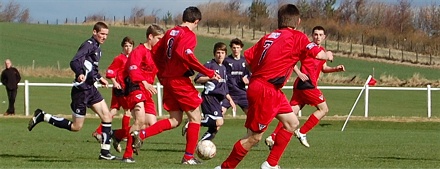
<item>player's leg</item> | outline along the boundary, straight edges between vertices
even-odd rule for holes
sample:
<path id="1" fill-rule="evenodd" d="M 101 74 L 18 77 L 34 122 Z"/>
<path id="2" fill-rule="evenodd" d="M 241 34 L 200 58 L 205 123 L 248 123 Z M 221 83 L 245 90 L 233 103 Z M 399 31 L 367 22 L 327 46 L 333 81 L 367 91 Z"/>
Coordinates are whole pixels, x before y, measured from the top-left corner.
<path id="1" fill-rule="evenodd" d="M 99 158 L 99 159 L 108 160 L 114 160 L 118 157 L 111 155 L 110 150 L 110 142 L 111 137 L 112 117 L 106 103 L 104 99 L 102 99 L 99 102 L 92 104 L 91 109 L 99 116 L 101 120 L 102 131 L 102 138 L 103 136 L 101 147 L 101 152 Z M 100 94 L 98 93 L 98 91 L 96 95 Z"/>
<path id="2" fill-rule="evenodd" d="M 203 101 L 200 107 L 201 107 L 204 117 L 201 121 L 201 125 L 204 127 L 208 127 L 208 129 L 201 138 L 200 140 L 213 140 L 218 130 L 223 124 L 222 101 L 221 103 L 215 96 L 205 95 L 203 97 Z"/>
<path id="3" fill-rule="evenodd" d="M 268 136 L 265 140 L 265 143 L 269 148 L 270 151 L 275 143 L 274 139 L 275 141 L 276 134 L 282 127 L 283 129 L 283 124 L 280 120 L 280 123 L 279 121 L 276 127 L 272 133 L 272 134 Z M 291 106 L 292 109 L 295 114 L 296 116 L 300 110 L 301 110 L 304 105 L 293 105 L 295 106 Z"/>
<path id="4" fill-rule="evenodd" d="M 71 131 L 79 131 L 82 127 L 83 120 L 79 120 L 79 118 L 84 118 L 86 114 L 87 104 L 88 101 L 91 94 L 89 90 L 84 91 L 80 90 L 75 87 L 73 87 L 71 91 L 71 109 L 73 113 L 73 117 L 78 118 L 76 119 L 74 125 L 72 121 L 71 121 L 62 117 L 53 116 L 52 114 L 47 113 L 40 109 L 36 109 L 34 113 L 34 116 L 30 120 L 28 126 L 28 130 L 30 131 L 39 123 L 44 121 L 49 123 L 56 127 L 65 129 Z"/>
<path id="5" fill-rule="evenodd" d="M 199 136 L 201 118 L 201 114 L 200 109 L 198 106 L 195 110 L 186 111 L 187 116 L 189 121 L 188 126 L 186 137 L 186 142 L 185 153 L 182 159 L 182 164 L 191 164 L 189 165 L 201 164 L 201 162 L 194 157 L 195 150 L 198 142 Z"/>

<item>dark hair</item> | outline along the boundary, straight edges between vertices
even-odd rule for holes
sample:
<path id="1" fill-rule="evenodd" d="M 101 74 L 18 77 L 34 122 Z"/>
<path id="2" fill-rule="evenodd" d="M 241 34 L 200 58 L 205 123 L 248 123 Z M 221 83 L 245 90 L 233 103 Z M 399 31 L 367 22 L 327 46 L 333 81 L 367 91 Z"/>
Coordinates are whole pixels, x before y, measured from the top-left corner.
<path id="1" fill-rule="evenodd" d="M 315 26 L 312 30 L 312 34 L 313 34 L 315 30 L 321 30 L 324 32 L 324 36 L 326 33 L 326 29 L 325 31 L 324 27 L 320 26 Z"/>
<path id="2" fill-rule="evenodd" d="M 295 28 L 300 16 L 300 13 L 298 9 L 295 5 L 291 4 L 288 4 L 281 6 L 278 11 L 278 29 L 284 28 L 288 27 Z"/>
<path id="3" fill-rule="evenodd" d="M 225 51 L 227 54 L 227 47 L 225 43 L 221 42 L 217 42 L 214 46 L 213 51 L 214 56 L 217 50 L 220 50 Z"/>
<path id="4" fill-rule="evenodd" d="M 133 45 L 135 44 L 133 43 L 135 43 L 133 39 L 127 36 L 125 37 L 124 37 L 121 43 L 121 47 L 124 47 L 125 43 L 127 43 L 127 42 Z"/>
<path id="5" fill-rule="evenodd" d="M 241 48 L 243 48 L 244 44 L 243 43 L 240 39 L 236 38 L 235 38 L 231 40 L 229 46 L 232 47 L 232 45 L 236 44 L 234 45 L 240 45 Z"/>
<path id="6" fill-rule="evenodd" d="M 156 36 L 162 34 L 166 33 L 165 32 L 164 29 L 159 26 L 160 25 L 153 24 L 149 26 L 146 31 L 146 35 L 147 39 L 150 34 L 154 35 L 152 36 Z"/>
<path id="7" fill-rule="evenodd" d="M 98 22 L 94 25 L 93 30 L 97 31 L 95 32 L 100 32 L 102 28 L 103 29 L 108 29 L 107 23 L 106 25 L 104 22 Z"/>
<path id="8" fill-rule="evenodd" d="M 184 22 L 188 22 L 193 23 L 197 20 L 201 21 L 200 20 L 202 19 L 202 15 L 200 10 L 196 7 L 192 6 L 188 7 L 184 10 L 182 17 L 182 21 Z"/>

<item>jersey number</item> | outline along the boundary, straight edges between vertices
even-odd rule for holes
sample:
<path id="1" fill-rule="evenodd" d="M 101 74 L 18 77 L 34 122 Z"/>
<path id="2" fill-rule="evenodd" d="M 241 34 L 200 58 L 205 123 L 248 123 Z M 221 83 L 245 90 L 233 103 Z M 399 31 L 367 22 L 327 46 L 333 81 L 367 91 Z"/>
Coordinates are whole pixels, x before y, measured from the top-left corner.
<path id="1" fill-rule="evenodd" d="M 266 40 L 263 47 L 264 47 L 264 49 L 261 55 L 260 60 L 259 59 L 258 65 L 260 65 L 260 64 L 263 60 L 265 57 L 267 53 L 267 51 L 273 43 L 273 41 L 271 40 Z"/>
<path id="2" fill-rule="evenodd" d="M 173 44 L 174 42 L 174 38 L 171 38 L 169 39 L 167 45 L 168 43 L 167 48 L 167 52 L 166 52 L 168 59 L 171 59 L 172 51 Z"/>

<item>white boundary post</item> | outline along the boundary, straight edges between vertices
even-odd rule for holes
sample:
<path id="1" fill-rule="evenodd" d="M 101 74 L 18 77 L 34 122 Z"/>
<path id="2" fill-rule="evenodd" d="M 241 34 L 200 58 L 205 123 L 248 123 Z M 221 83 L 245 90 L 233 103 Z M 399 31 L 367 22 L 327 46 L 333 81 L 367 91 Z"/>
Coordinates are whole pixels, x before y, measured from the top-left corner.
<path id="1" fill-rule="evenodd" d="M 29 81 L 27 80 L 25 80 L 24 87 L 24 102 L 25 112 L 25 116 L 29 116 Z"/>
<path id="2" fill-rule="evenodd" d="M 365 85 L 365 108 L 364 117 L 368 117 L 369 107 L 369 86 L 367 82 L 367 85 Z M 367 81 L 368 83 L 369 82 L 368 78 Z"/>
<path id="3" fill-rule="evenodd" d="M 158 81 L 156 84 L 157 90 L 157 99 L 158 115 L 161 116 L 162 116 L 163 112 L 162 111 L 163 107 L 162 100 L 162 90 L 161 92 L 162 88 L 161 85 Z"/>
<path id="4" fill-rule="evenodd" d="M 368 83 L 372 77 L 370 74 L 369 77 L 368 77 L 366 82 L 365 83 L 354 104 L 351 110 L 350 111 L 349 115 L 348 115 L 346 120 L 341 130 L 341 131 L 345 131 L 344 130 L 349 119 L 358 101 L 364 90 L 368 84 Z"/>
<path id="5" fill-rule="evenodd" d="M 427 85 L 427 112 L 428 118 L 431 118 L 431 98 L 432 100 L 431 95 L 431 85 Z"/>

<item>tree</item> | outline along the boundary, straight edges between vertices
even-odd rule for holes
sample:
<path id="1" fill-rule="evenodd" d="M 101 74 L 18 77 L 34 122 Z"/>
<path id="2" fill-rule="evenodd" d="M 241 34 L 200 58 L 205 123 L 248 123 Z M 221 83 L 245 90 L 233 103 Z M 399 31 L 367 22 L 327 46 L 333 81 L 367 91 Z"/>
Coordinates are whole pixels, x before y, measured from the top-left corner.
<path id="1" fill-rule="evenodd" d="M 168 12 L 162 17 L 162 20 L 165 24 L 166 25 L 171 23 L 173 19 L 173 17 L 170 11 L 166 11 Z"/>
<path id="2" fill-rule="evenodd" d="M 251 23 L 253 23 L 252 27 L 253 26 L 255 28 L 261 28 L 262 24 L 269 18 L 269 15 L 268 6 L 266 2 L 262 0 L 253 0 L 251 6 L 248 8 L 247 13 Z"/>
<path id="3" fill-rule="evenodd" d="M 30 12 L 28 8 L 24 9 L 21 8 L 20 4 L 17 3 L 13 1 L 9 1 L 2 9 L 3 5 L 0 1 L 0 10 L 1 8 L 0 15 L 0 22 L 29 22 L 30 18 Z"/>

